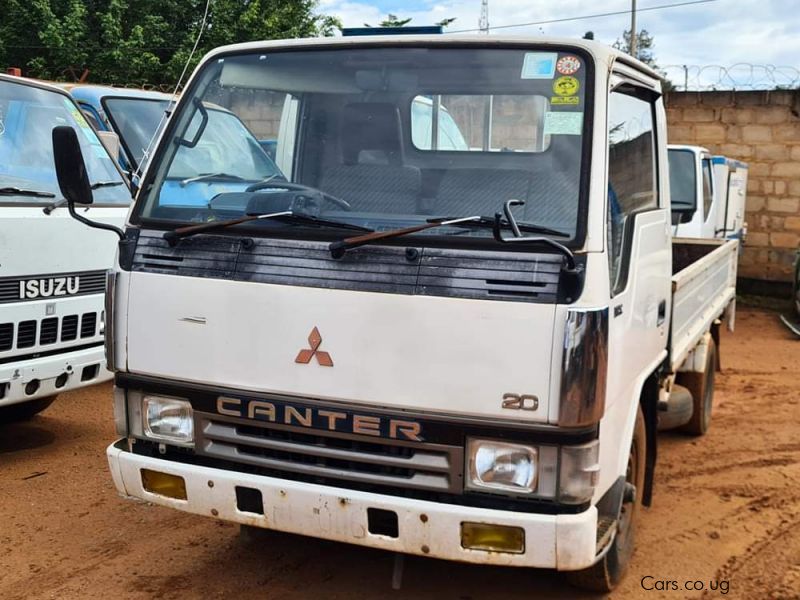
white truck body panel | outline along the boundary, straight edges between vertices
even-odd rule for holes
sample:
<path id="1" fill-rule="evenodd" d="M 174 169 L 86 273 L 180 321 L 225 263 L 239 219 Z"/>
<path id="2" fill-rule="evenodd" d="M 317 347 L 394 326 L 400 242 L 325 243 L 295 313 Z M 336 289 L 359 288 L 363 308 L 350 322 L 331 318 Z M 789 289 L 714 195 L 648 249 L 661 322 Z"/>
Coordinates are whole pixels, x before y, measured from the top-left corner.
<path id="1" fill-rule="evenodd" d="M 715 156 L 713 160 L 715 185 L 716 222 L 715 237 L 740 239 L 743 243 L 746 236 L 746 225 L 745 218 L 748 175 L 748 165 L 740 161 L 731 159 L 721 156 Z"/>
<path id="2" fill-rule="evenodd" d="M 514 417 L 536 422 L 547 422 L 554 305 L 381 294 L 133 273 L 131 279 L 128 330 L 128 369 L 132 372 L 219 386 L 235 385 L 238 389 L 351 402 L 367 406 L 439 413 L 452 411 L 456 400 L 460 415 L 509 419 L 509 411 L 501 408 L 503 394 L 510 391 L 537 395 L 540 407 L 535 411 L 517 411 Z M 313 357 L 309 365 L 294 362 L 300 350 L 311 347 L 307 338 L 315 326 L 323 338 L 318 350 L 329 352 L 336 368 L 321 368 Z M 147 310 L 154 298 L 158 298 L 159 311 Z M 496 340 L 491 347 L 476 344 L 476 340 Z"/>
<path id="3" fill-rule="evenodd" d="M 671 335 L 671 366 L 673 371 L 678 369 L 692 350 L 735 297 L 735 290 L 738 254 L 738 240 L 729 240 L 724 242 L 716 242 L 717 248 L 705 256 L 674 275 L 672 280 L 673 300 L 673 311 Z M 715 242 L 683 239 L 678 241 L 682 244 L 701 246 Z"/>

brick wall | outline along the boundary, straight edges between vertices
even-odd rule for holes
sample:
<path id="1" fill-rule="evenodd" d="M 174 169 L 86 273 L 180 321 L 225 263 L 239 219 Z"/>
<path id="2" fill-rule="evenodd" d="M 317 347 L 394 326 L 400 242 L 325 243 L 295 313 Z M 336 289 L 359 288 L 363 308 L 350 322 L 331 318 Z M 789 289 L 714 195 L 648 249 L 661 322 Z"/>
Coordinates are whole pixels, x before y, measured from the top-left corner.
<path id="1" fill-rule="evenodd" d="M 666 96 L 669 143 L 703 145 L 712 152 L 747 162 L 750 166 L 746 214 L 749 233 L 740 261 L 739 273 L 741 277 L 774 281 L 788 281 L 791 276 L 791 269 L 800 240 L 800 90 L 775 91 L 673 92 Z"/>

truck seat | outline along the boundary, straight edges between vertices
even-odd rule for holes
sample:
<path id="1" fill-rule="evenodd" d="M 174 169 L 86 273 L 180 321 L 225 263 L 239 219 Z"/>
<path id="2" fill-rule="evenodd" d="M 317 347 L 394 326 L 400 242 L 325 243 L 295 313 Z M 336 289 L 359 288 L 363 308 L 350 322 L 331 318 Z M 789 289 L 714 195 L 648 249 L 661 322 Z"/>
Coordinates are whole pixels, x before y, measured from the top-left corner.
<path id="1" fill-rule="evenodd" d="M 329 167 L 323 171 L 319 188 L 326 192 L 349 202 L 356 212 L 382 212 L 404 214 L 416 214 L 421 185 L 421 174 L 419 168 L 403 165 L 400 118 L 397 107 L 387 103 L 364 103 L 346 104 L 342 114 L 340 139 L 342 164 Z"/>

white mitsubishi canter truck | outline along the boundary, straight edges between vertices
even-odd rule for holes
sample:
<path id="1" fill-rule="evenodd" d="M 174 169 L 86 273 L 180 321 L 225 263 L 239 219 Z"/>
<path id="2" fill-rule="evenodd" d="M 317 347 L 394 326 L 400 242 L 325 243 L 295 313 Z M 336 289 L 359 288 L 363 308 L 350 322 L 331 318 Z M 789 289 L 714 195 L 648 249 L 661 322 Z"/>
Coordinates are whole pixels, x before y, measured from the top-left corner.
<path id="1" fill-rule="evenodd" d="M 86 173 L 95 204 L 91 209 L 81 208 L 79 216 L 91 218 L 105 227 L 123 224 L 130 204 L 130 191 L 112 157 L 66 91 L 25 78 L 0 75 L 0 422 L 28 418 L 48 407 L 60 393 L 111 379 L 111 373 L 106 370 L 103 345 L 104 323 L 104 293 L 106 272 L 114 264 L 114 237 L 74 221 L 59 190 L 53 156 L 52 129 L 57 126 L 74 126 L 85 160 Z"/>
<path id="2" fill-rule="evenodd" d="M 659 76 L 643 64 L 600 44 L 582 40 L 464 36 L 396 36 L 258 42 L 219 48 L 203 59 L 182 96 L 144 176 L 108 288 L 108 361 L 116 372 L 115 421 L 121 438 L 107 449 L 112 476 L 121 495 L 219 519 L 405 553 L 482 564 L 550 568 L 573 572 L 573 581 L 593 589 L 611 589 L 620 579 L 632 554 L 635 524 L 652 493 L 658 428 L 679 427 L 698 436 L 709 427 L 721 316 L 734 302 L 737 240 L 672 243 L 665 119 Z M 62 188 L 74 202 L 84 202 L 79 171 L 62 169 Z M 221 107 L 239 117 L 223 135 L 212 129 L 209 112 Z M 56 131 L 57 154 L 68 162 L 73 147 L 69 129 Z M 253 139 L 277 139 L 275 173 Z M 441 144 L 441 107 L 446 107 L 449 142 Z M 454 121 L 464 142 L 453 144 Z"/>

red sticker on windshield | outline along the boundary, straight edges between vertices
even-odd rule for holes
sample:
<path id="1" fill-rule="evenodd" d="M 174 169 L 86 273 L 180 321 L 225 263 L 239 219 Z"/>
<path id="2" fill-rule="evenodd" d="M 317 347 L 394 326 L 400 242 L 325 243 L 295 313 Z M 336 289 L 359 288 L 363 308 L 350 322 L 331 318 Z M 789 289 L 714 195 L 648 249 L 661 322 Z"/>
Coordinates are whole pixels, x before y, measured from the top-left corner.
<path id="1" fill-rule="evenodd" d="M 579 58 L 571 55 L 561 57 L 557 62 L 556 67 L 557 72 L 563 75 L 572 75 L 580 69 L 581 64 Z"/>

